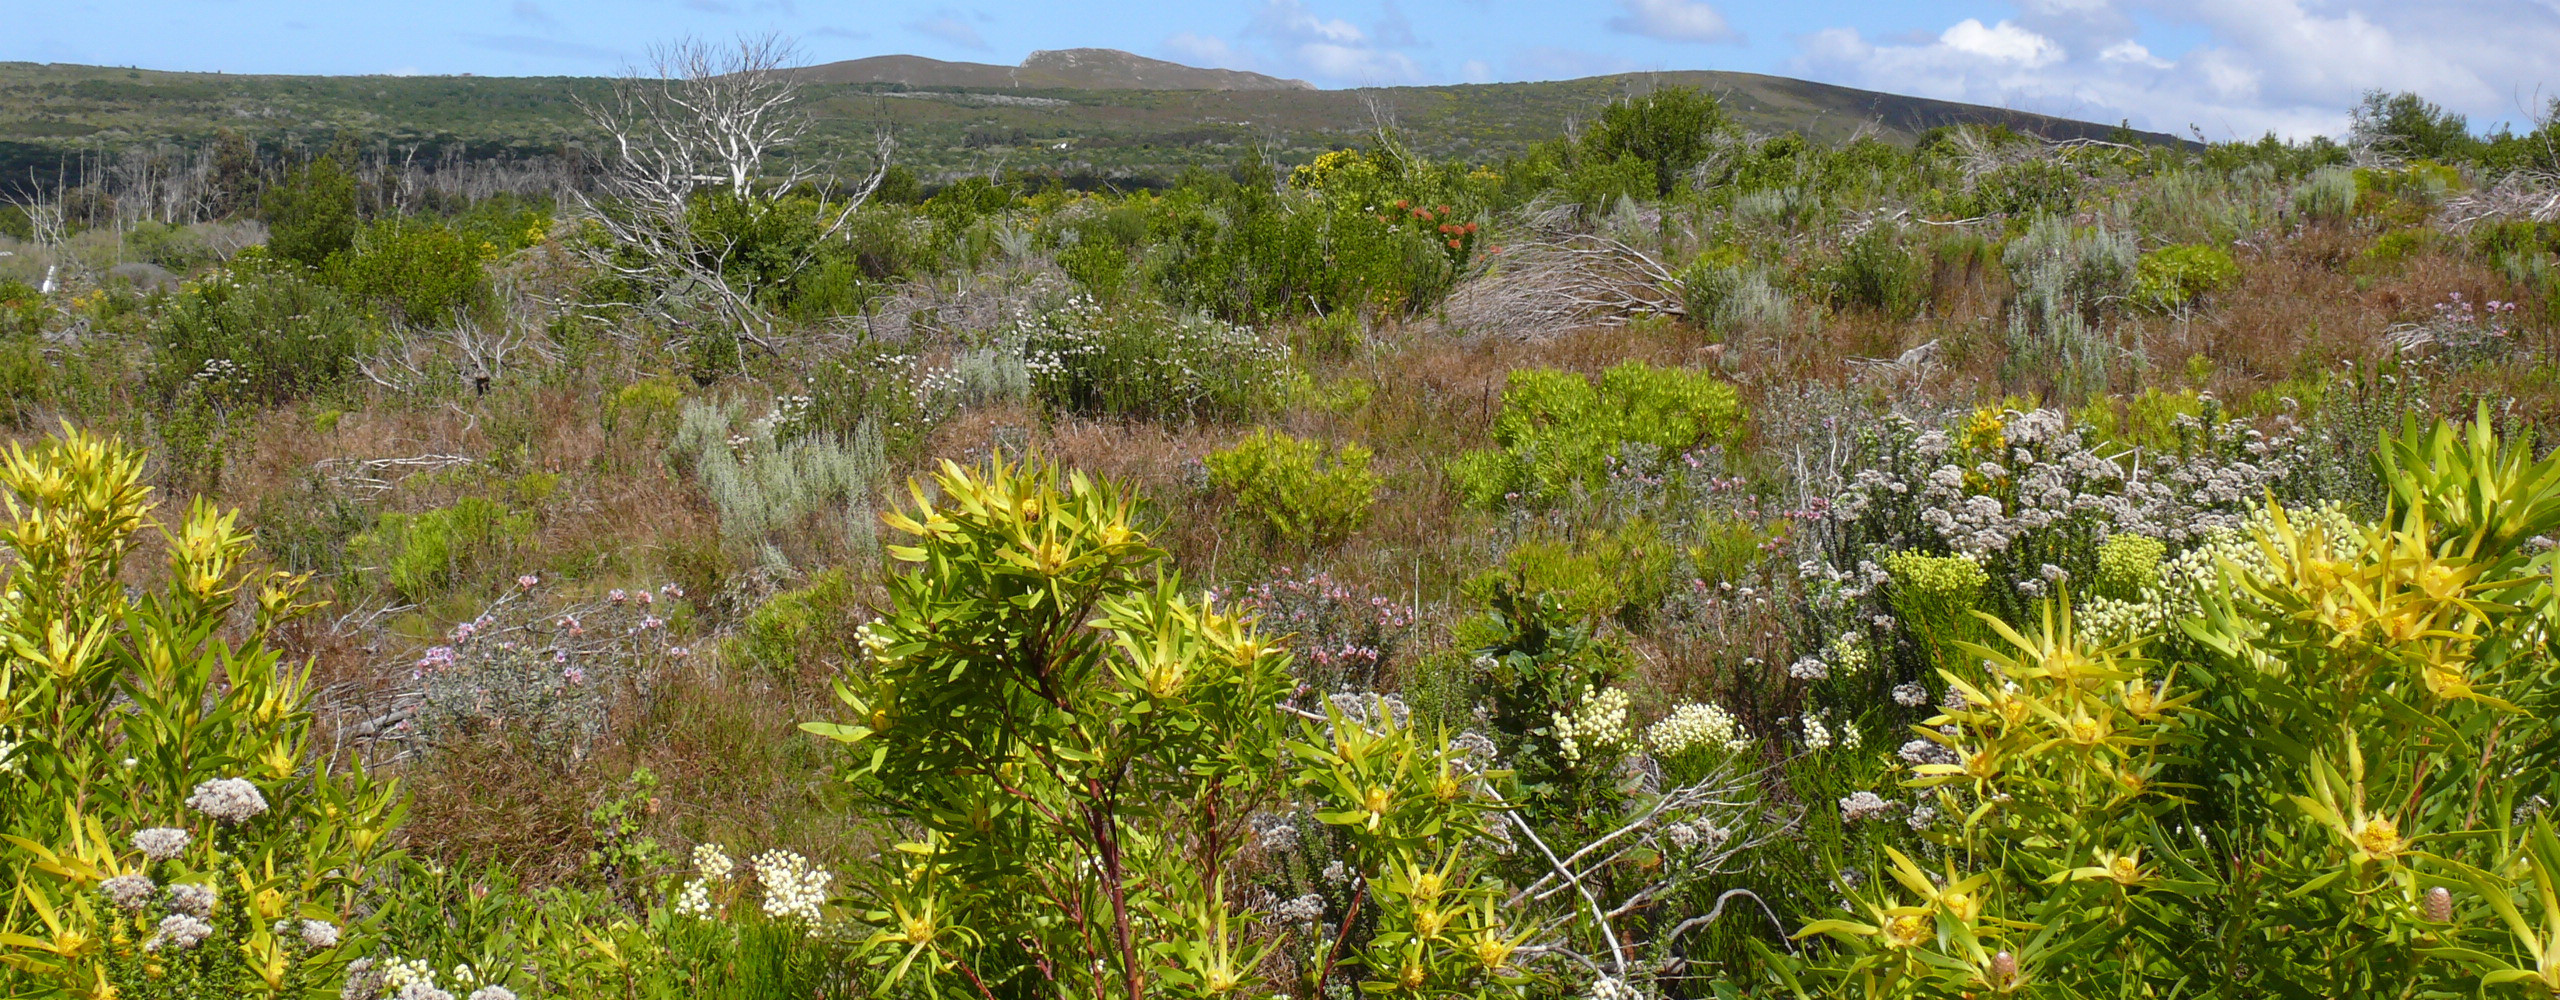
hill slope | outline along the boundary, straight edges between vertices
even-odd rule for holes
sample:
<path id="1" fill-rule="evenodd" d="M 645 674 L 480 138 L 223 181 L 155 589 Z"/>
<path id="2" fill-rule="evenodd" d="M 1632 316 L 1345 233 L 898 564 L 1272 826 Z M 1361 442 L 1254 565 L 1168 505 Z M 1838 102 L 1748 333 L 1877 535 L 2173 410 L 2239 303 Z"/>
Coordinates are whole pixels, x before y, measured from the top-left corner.
<path id="1" fill-rule="evenodd" d="M 1017 67 L 945 61 L 910 55 L 888 55 L 818 65 L 803 70 L 810 81 L 849 84 L 893 84 L 930 88 L 1141 90 L 1315 90 L 1308 82 L 1234 70 L 1198 68 L 1110 49 L 1082 48 L 1035 51 Z"/>
<path id="2" fill-rule="evenodd" d="M 1108 178 L 1162 177 L 1190 166 L 1226 166 L 1255 151 L 1291 163 L 1357 140 L 1387 116 L 1425 153 L 1490 161 L 1558 135 L 1620 95 L 1665 86 L 1693 86 L 1718 94 L 1743 126 L 1759 132 L 1797 131 L 1832 142 L 1863 132 L 1906 143 L 1933 126 L 1992 122 L 2054 138 L 2103 138 L 2112 128 L 2080 121 L 1748 73 L 1701 71 L 1619 75 L 1550 82 L 1328 90 L 1254 74 L 1187 67 L 1105 50 L 1038 52 L 1021 67 L 998 67 L 893 56 L 813 67 L 807 95 L 820 124 L 811 153 L 865 148 L 877 127 L 899 135 L 901 162 L 929 177 L 1015 167 Z M 611 82 L 601 78 L 247 76 L 0 62 L 0 184 L 53 173 L 64 160 L 96 162 L 143 143 L 198 144 L 229 128 L 273 148 L 316 148 L 349 134 L 371 147 L 434 158 L 456 147 L 465 158 L 545 155 L 589 137 L 572 97 L 602 95 Z M 2147 141 L 2176 142 L 2170 135 L 2142 134 Z"/>

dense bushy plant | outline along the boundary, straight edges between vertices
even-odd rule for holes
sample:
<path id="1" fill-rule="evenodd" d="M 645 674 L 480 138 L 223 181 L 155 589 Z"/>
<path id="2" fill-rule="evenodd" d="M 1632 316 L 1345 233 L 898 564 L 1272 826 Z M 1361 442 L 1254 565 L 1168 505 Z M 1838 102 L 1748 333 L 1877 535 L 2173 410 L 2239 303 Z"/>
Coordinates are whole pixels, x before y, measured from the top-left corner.
<path id="1" fill-rule="evenodd" d="M 1279 721 L 1270 708 L 1286 690 L 1286 657 L 1244 622 L 1184 596 L 1132 521 L 1136 509 L 1109 486 L 1035 465 L 969 471 L 948 463 L 935 481 L 941 498 L 888 520 L 919 543 L 889 550 L 917 570 L 889 577 L 894 609 L 862 634 L 868 656 L 838 684 L 849 721 L 806 726 L 851 746 L 845 776 L 862 797 L 906 825 L 914 841 L 885 856 L 861 903 L 879 930 L 870 940 L 886 981 L 971 982 L 1008 990 L 1044 983 L 1073 995 L 1142 997 L 1158 982 L 1225 994 L 1253 976 L 1258 959 L 1239 950 L 1229 933 L 1232 866 L 1252 807 L 1275 792 Z"/>
<path id="2" fill-rule="evenodd" d="M 2218 247 L 2202 245 L 2177 245 L 2163 248 L 2141 256 L 2136 266 L 2133 283 L 2133 294 L 2136 302 L 2149 308 L 2165 311 L 2179 311 L 2228 286 L 2239 277 L 2239 268 L 2227 251 Z"/>
<path id="3" fill-rule="evenodd" d="M 487 293 L 487 280 L 482 270 L 483 246 L 447 226 L 411 219 L 385 218 L 365 227 L 347 252 L 334 256 L 324 269 L 325 279 L 349 296 L 388 304 L 407 322 L 424 327 L 442 326 L 480 302 Z"/>
<path id="4" fill-rule="evenodd" d="M 338 989 L 340 971 L 371 948 L 376 928 L 361 893 L 391 860 L 387 835 L 404 808 L 392 784 L 313 756 L 310 669 L 286 664 L 267 638 L 275 626 L 312 608 L 300 600 L 305 578 L 249 570 L 250 540 L 230 515 L 200 501 L 174 526 L 154 520 L 138 453 L 69 428 L 31 449 L 13 444 L 0 468 L 12 515 L 5 542 L 13 558 L 0 607 L 0 689 L 8 696 L 7 789 L 0 796 L 0 825 L 13 845 L 6 868 L 13 895 L 1 943 L 8 971 L 0 979 L 15 995 L 199 998 L 306 996 Z M 119 578 L 146 527 L 165 531 L 166 583 L 130 594 Z M 246 631 L 223 633 L 236 612 Z"/>
<path id="5" fill-rule="evenodd" d="M 1365 524 L 1381 482 L 1369 469 L 1370 451 L 1356 443 L 1340 443 L 1329 450 L 1320 442 L 1299 438 L 1267 428 L 1262 428 L 1230 448 L 1211 452 L 1203 458 L 1212 486 L 1231 495 L 1238 516 L 1278 539 L 1297 544 L 1333 545 Z"/>
<path id="6" fill-rule="evenodd" d="M 1650 175 L 1652 195 L 1669 195 L 1690 170 L 1703 161 L 1717 135 L 1733 128 L 1716 98 L 1692 88 L 1671 87 L 1621 99 L 1608 105 L 1581 135 L 1579 153 L 1586 160 L 1599 163 L 1639 162 Z"/>
<path id="7" fill-rule="evenodd" d="M 1449 472 L 1469 504 L 1490 508 L 1513 504 L 1546 505 L 1561 500 L 1572 490 L 1597 487 L 1623 446 L 1631 442 L 1651 445 L 1666 457 L 1721 441 L 1739 430 L 1745 413 L 1734 389 L 1707 372 L 1656 366 L 1632 359 L 1606 370 L 1596 383 L 1577 373 L 1545 369 L 1512 371 L 1493 430 L 1495 449 L 1470 451 L 1453 463 Z"/>
<path id="8" fill-rule="evenodd" d="M 533 519 L 529 513 L 510 510 L 500 502 L 483 497 L 464 497 L 450 506 L 417 513 L 385 512 L 373 529 L 350 540 L 349 553 L 362 562 L 387 591 L 411 603 L 437 598 L 458 582 L 487 571 L 532 539 Z"/>
<path id="9" fill-rule="evenodd" d="M 2259 992 L 2422 995 L 2547 982 L 2551 967 L 2531 910 L 2547 922 L 2560 847 L 2540 811 L 2551 796 L 2548 643 L 2540 622 L 2553 586 L 2528 539 L 2560 525 L 2560 467 L 2492 434 L 2485 409 L 2469 427 L 2408 428 L 2378 459 L 2394 491 L 2391 511 L 2372 524 L 2294 515 L 2271 505 L 2218 563 L 2163 577 L 2195 603 L 2173 619 L 2196 658 L 2171 666 L 2142 656 L 2142 637 L 2121 646 L 2090 638 L 2057 601 L 2026 631 L 1984 616 L 2001 638 L 1939 674 L 1960 695 L 1922 729 L 1907 783 L 1938 818 L 1923 833 L 1945 870 L 1933 875 L 1902 851 L 1888 852 L 1897 886 L 1857 895 L 1852 915 L 1806 926 L 1841 942 L 1797 981 L 1869 996 L 2114 992 L 2214 979 Z"/>
<path id="10" fill-rule="evenodd" d="M 1075 297 L 1058 308 L 1015 324 L 1004 338 L 1020 346 L 1036 398 L 1056 411 L 1098 415 L 1235 421 L 1253 416 L 1276 404 L 1288 385 L 1286 349 L 1265 340 L 1256 331 L 1202 316 L 1142 308 L 1107 308 L 1088 297 Z"/>
<path id="11" fill-rule="evenodd" d="M 265 192 L 261 211 L 269 229 L 268 250 L 277 258 L 312 268 L 321 267 L 331 256 L 353 248 L 359 228 L 357 182 L 332 156 L 325 155 L 299 169 Z"/>
<path id="12" fill-rule="evenodd" d="M 287 402 L 332 389 L 356 375 L 358 358 L 375 335 L 361 313 L 328 288 L 290 269 L 252 263 L 239 263 L 180 294 L 160 316 L 152 332 L 151 385 L 163 402 L 194 394 L 217 406 L 264 405 Z"/>

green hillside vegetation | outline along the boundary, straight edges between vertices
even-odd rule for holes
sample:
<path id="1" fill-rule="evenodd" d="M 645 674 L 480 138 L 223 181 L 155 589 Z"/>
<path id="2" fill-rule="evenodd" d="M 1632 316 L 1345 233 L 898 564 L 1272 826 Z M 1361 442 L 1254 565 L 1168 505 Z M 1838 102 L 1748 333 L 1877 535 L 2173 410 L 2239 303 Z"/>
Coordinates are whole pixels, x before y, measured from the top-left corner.
<path id="1" fill-rule="evenodd" d="M 2109 137 L 2111 128 L 2040 116 L 1743 73 L 1686 72 L 1598 77 L 1562 82 L 1337 90 L 1160 90 L 928 87 L 827 82 L 832 66 L 814 67 L 806 99 L 821 124 L 809 154 L 867 148 L 874 128 L 891 128 L 902 142 L 901 162 L 927 179 L 1007 169 L 1163 182 L 1187 167 L 1224 168 L 1256 151 L 1290 165 L 1357 140 L 1376 126 L 1370 103 L 1390 111 L 1420 153 L 1479 160 L 1518 154 L 1631 91 L 1688 86 L 1718 93 L 1743 127 L 1769 133 L 1795 131 L 1827 143 L 1865 131 L 1907 145 L 1932 127 L 1993 123 L 2057 139 Z M 346 135 L 368 149 L 386 144 L 403 156 L 414 145 L 431 161 L 453 145 L 470 158 L 543 156 L 594 137 L 572 100 L 601 96 L 609 81 L 591 78 L 237 76 L 0 62 L 0 177 L 51 176 L 63 158 L 141 143 L 205 144 L 226 128 L 264 146 L 317 151 Z"/>
<path id="2" fill-rule="evenodd" d="M 820 88 L 806 101 L 849 153 L 883 108 L 917 123 L 891 165 L 792 178 L 819 150 L 672 187 L 647 163 L 510 159 L 592 125 L 545 98 L 604 81 L 249 80 L 20 67 L 6 114 L 79 124 L 108 168 L 0 214 L 0 994 L 49 998 L 459 1000 L 699 998 L 1445 998 L 2538 997 L 2558 986 L 2560 802 L 2560 251 L 2558 125 L 2486 136 L 2416 95 L 2373 94 L 2345 138 L 2204 145 L 2053 138 L 1909 113 L 1895 134 L 1852 136 L 1833 91 L 1781 83 L 1612 97 L 1625 81 L 1401 91 L 1395 128 L 1324 92 L 1080 92 L 1067 107 L 1130 157 L 974 165 L 923 139 L 1066 110 Z M 1233 131 L 1162 141 L 1245 106 L 1298 116 L 1285 158 Z M 488 155 L 406 164 L 375 139 L 470 131 Z M 1087 163 L 1157 181 L 1081 191 L 1058 175 Z M 202 156 L 115 145 L 194 136 Z M 261 119 L 312 130 L 290 156 Z"/>

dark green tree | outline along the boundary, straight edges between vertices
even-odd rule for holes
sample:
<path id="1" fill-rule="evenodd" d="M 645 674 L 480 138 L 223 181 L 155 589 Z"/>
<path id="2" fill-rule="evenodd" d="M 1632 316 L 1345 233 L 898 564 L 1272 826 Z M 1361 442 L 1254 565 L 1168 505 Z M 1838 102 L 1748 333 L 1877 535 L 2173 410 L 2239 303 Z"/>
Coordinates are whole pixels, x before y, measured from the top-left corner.
<path id="1" fill-rule="evenodd" d="M 2442 160 L 2465 154 L 2473 144 L 2464 115 L 2443 108 L 2410 91 L 2390 95 L 2378 89 L 2367 91 L 2352 113 L 2351 134 L 2357 142 L 2409 157 Z"/>
<path id="2" fill-rule="evenodd" d="M 265 193 L 261 213 L 270 228 L 268 247 L 275 256 L 318 267 L 332 255 L 352 248 L 358 228 L 358 207 L 356 178 L 339 166 L 334 156 L 323 156 L 298 170 Z"/>
<path id="3" fill-rule="evenodd" d="M 1681 177 L 1705 159 L 1713 136 L 1733 127 L 1715 97 L 1691 88 L 1668 88 L 1643 95 L 1624 98 L 1608 106 L 1582 137 L 1582 156 L 1605 164 L 1628 155 L 1651 165 L 1657 195 L 1669 195 Z"/>

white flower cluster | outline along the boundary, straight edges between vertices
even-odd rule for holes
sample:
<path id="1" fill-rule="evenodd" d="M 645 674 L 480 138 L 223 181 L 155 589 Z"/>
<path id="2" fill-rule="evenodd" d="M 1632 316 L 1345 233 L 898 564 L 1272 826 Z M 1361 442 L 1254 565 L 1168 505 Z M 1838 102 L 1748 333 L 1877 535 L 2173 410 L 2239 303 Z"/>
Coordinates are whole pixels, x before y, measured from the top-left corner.
<path id="1" fill-rule="evenodd" d="M 1896 685 L 1890 694 L 1897 705 L 1914 708 L 1928 705 L 1930 698 L 1927 687 L 1920 682 L 1912 681 Z"/>
<path id="2" fill-rule="evenodd" d="M 217 893 L 210 885 L 181 883 L 168 886 L 167 906 L 172 912 L 202 918 L 209 918 L 217 901 Z"/>
<path id="3" fill-rule="evenodd" d="M 192 843 L 192 835 L 186 830 L 167 827 L 155 827 L 138 831 L 132 835 L 131 842 L 134 848 L 152 860 L 166 860 L 177 856 L 185 851 Z"/>
<path id="4" fill-rule="evenodd" d="M 1835 745 L 1848 750 L 1856 750 L 1862 746 L 1863 738 L 1860 730 L 1855 725 L 1842 725 L 1836 734 L 1827 719 L 1827 709 L 1806 714 L 1799 720 L 1804 746 L 1809 750 L 1825 750 Z"/>
<path id="5" fill-rule="evenodd" d="M 1732 831 L 1719 826 L 1708 818 L 1700 817 L 1688 822 L 1674 822 L 1664 827 L 1664 833 L 1677 849 L 1687 850 L 1703 845 L 1712 850 L 1720 847 L 1731 838 Z"/>
<path id="6" fill-rule="evenodd" d="M 1897 808 L 1898 803 L 1884 799 L 1872 791 L 1860 790 L 1840 799 L 1838 803 L 1844 825 L 1880 818 Z"/>
<path id="7" fill-rule="evenodd" d="M 1586 996 L 1586 1000 L 1643 1000 L 1644 994 L 1640 989 L 1620 979 L 1606 976 L 1602 976 L 1594 980 Z"/>
<path id="8" fill-rule="evenodd" d="M 1598 690 L 1586 685 L 1579 705 L 1571 712 L 1552 713 L 1551 731 L 1557 743 L 1559 753 L 1567 762 L 1580 762 L 1586 749 L 1597 753 L 1625 745 L 1630 737 L 1627 720 L 1629 702 L 1625 691 L 1616 688 Z"/>
<path id="9" fill-rule="evenodd" d="M 855 629 L 855 638 L 867 657 L 876 663 L 887 661 L 886 652 L 890 646 L 888 639 L 875 631 L 871 623 L 865 623 Z"/>
<path id="10" fill-rule="evenodd" d="M 1728 750 L 1740 750 L 1750 746 L 1752 742 L 1737 720 L 1721 706 L 1711 703 L 1685 703 L 1674 708 L 1670 713 L 1647 728 L 1644 741 L 1654 753 L 1669 756 L 1697 747 L 1716 747 Z"/>
<path id="11" fill-rule="evenodd" d="M 185 803 L 188 807 L 222 822 L 237 824 L 261 814 L 269 807 L 256 784 L 240 778 L 209 779 L 198 785 Z"/>
<path id="12" fill-rule="evenodd" d="M 1864 634 L 1854 631 L 1846 631 L 1834 637 L 1825 647 L 1823 655 L 1835 674 L 1842 677 L 1854 677 L 1863 673 L 1871 662 L 1870 646 Z"/>
<path id="13" fill-rule="evenodd" d="M 2201 538 L 2215 528 L 2232 527 L 2265 491 L 2296 469 L 2311 441 L 2286 422 L 2273 438 L 2242 421 L 2179 416 L 2175 429 L 2189 444 L 2187 457 L 2101 455 L 2056 410 L 2007 413 L 1997 435 L 2001 453 L 1968 466 L 1956 463 L 1954 443 L 1944 430 L 1919 431 L 1916 424 L 1897 416 L 1877 443 L 1883 461 L 1854 475 L 1829 516 L 1844 521 L 1873 520 L 1887 532 L 1914 527 L 1957 552 L 1981 555 L 2007 552 L 2021 537 L 2072 521 L 2102 532 L 2133 532 L 2178 543 Z"/>
<path id="14" fill-rule="evenodd" d="M 681 890 L 673 908 L 680 914 L 701 918 L 714 917 L 717 911 L 710 898 L 710 890 L 716 884 L 725 883 L 735 868 L 735 862 L 717 843 L 704 843 L 696 846 L 691 854 L 698 876 L 688 881 Z"/>
<path id="15" fill-rule="evenodd" d="M 772 849 L 757 855 L 751 862 L 757 880 L 763 891 L 762 911 L 772 917 L 803 920 L 813 925 L 820 921 L 834 873 L 815 868 L 808 859 L 794 852 Z"/>
<path id="16" fill-rule="evenodd" d="M 396 997 L 410 998 L 413 990 L 420 988 L 439 993 L 433 968 L 422 959 L 393 959 L 384 965 L 381 973 L 382 987 Z M 444 995 L 446 1000 L 451 1000 L 449 993 Z"/>
<path id="17" fill-rule="evenodd" d="M 1300 925 L 1317 923 L 1323 919 L 1326 909 L 1326 902 L 1322 894 L 1308 893 L 1283 902 L 1275 908 L 1274 918 L 1284 925 Z"/>
<path id="18" fill-rule="evenodd" d="M 157 891 L 157 886 L 146 876 L 139 874 L 123 874 L 104 880 L 99 887 L 111 905 L 120 910 L 137 911 L 146 906 Z"/>
<path id="19" fill-rule="evenodd" d="M 323 950 L 334 947 L 338 944 L 342 932 L 337 925 L 328 921 L 313 919 L 302 919 L 299 925 L 299 935 L 306 947 L 316 950 Z"/>
<path id="20" fill-rule="evenodd" d="M 213 935 L 214 931 L 210 924 L 200 917 L 183 913 L 165 916 L 159 923 L 153 936 L 145 941 L 142 947 L 147 952 L 157 951 L 165 947 L 173 947 L 179 950 L 191 950 Z"/>
<path id="21" fill-rule="evenodd" d="M 1798 659 L 1788 667 L 1788 673 L 1791 678 L 1802 681 L 1816 681 L 1826 679 L 1830 676 L 1830 666 L 1820 658 L 1813 656 L 1806 656 Z"/>

